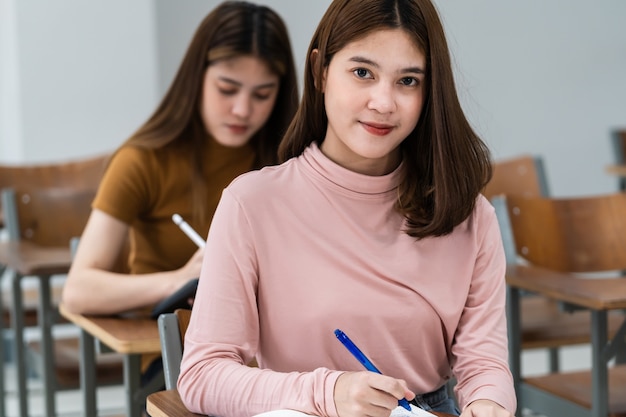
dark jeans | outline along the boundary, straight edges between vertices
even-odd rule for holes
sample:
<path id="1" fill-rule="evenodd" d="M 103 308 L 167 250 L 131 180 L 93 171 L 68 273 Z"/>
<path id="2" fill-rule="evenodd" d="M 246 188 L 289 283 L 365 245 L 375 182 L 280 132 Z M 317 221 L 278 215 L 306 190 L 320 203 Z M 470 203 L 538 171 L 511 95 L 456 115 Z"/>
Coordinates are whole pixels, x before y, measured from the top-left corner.
<path id="1" fill-rule="evenodd" d="M 415 395 L 415 399 L 409 402 L 427 411 L 445 412 L 446 413 L 458 416 L 460 412 L 457 408 L 454 399 L 449 397 L 447 386 L 445 385 L 434 391 L 429 393 Z"/>

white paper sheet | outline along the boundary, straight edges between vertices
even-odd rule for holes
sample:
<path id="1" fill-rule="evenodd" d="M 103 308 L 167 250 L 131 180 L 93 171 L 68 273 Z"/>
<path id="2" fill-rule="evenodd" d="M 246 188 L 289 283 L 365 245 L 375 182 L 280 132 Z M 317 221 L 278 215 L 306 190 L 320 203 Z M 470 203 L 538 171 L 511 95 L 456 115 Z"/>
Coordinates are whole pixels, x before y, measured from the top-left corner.
<path id="1" fill-rule="evenodd" d="M 400 406 L 391 411 L 390 417 L 437 417 L 431 413 L 417 407 L 411 404 L 411 412 Z M 311 417 L 312 415 L 304 413 L 299 411 L 286 409 L 282 409 L 261 413 L 252 417 Z"/>

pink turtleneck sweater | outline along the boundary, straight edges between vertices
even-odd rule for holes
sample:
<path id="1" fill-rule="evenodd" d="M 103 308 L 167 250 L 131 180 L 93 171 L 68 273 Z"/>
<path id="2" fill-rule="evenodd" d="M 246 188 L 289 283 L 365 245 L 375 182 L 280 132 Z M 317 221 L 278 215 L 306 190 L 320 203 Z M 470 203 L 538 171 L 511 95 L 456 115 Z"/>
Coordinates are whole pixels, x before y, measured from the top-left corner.
<path id="1" fill-rule="evenodd" d="M 314 143 L 299 157 L 277 166 L 241 175 L 225 189 L 210 229 L 199 286 L 185 343 L 178 388 L 184 403 L 191 411 L 227 417 L 246 417 L 269 410 L 289 408 L 320 416 L 337 416 L 332 390 L 341 371 L 363 371 L 363 367 L 334 336 L 334 329 L 342 329 L 384 374 L 406 380 L 410 389 L 417 393 L 431 392 L 443 385 L 453 372 L 458 381 L 456 388 L 461 407 L 476 399 L 491 399 L 514 413 L 516 404 L 511 375 L 508 368 L 505 311 L 505 261 L 497 221 L 492 206 L 480 195 L 473 214 L 448 236 L 416 240 L 402 231 L 404 220 L 394 209 L 400 170 L 376 178 L 352 172 L 330 161 Z M 260 368 L 244 366 L 256 355 Z"/>

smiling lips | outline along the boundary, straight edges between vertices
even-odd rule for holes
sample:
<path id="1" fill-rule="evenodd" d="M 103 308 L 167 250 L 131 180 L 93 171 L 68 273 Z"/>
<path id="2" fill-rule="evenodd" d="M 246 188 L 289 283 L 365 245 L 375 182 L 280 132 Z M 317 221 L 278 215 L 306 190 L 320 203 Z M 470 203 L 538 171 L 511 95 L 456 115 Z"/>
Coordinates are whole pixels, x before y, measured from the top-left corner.
<path id="1" fill-rule="evenodd" d="M 361 124 L 367 132 L 377 136 L 384 136 L 388 134 L 393 130 L 393 126 L 389 125 L 370 122 L 361 122 Z"/>

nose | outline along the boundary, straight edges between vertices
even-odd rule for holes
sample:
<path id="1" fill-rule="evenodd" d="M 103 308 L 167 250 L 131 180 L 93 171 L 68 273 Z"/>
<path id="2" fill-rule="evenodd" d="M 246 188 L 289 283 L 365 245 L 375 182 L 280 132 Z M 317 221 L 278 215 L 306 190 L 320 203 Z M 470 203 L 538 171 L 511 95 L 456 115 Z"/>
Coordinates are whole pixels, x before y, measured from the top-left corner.
<path id="1" fill-rule="evenodd" d="M 386 83 L 378 83 L 376 86 L 372 87 L 370 99 L 368 105 L 368 109 L 377 111 L 382 114 L 390 113 L 396 110 L 396 103 L 393 86 L 391 86 Z"/>
<path id="2" fill-rule="evenodd" d="M 236 96 L 233 103 L 232 110 L 233 114 L 240 118 L 246 118 L 250 116 L 252 109 L 252 101 L 250 95 L 245 93 L 241 93 Z"/>

